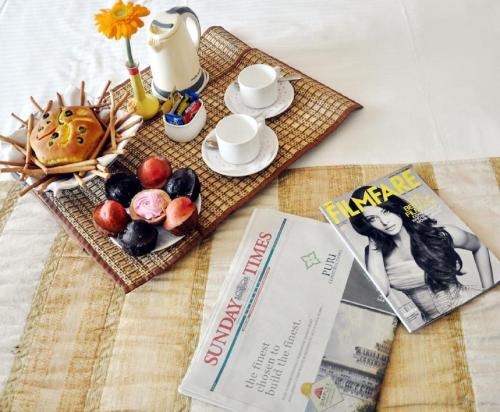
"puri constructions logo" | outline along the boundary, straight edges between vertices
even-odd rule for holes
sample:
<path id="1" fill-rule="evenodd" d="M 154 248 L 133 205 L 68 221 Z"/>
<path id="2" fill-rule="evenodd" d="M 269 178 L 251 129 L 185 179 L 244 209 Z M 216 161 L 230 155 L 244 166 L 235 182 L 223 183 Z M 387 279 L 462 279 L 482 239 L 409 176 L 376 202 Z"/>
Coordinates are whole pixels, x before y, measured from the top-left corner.
<path id="1" fill-rule="evenodd" d="M 342 395 L 335 384 L 333 380 L 330 376 L 327 376 L 314 383 L 305 382 L 301 387 L 301 391 L 303 395 L 309 398 L 314 407 L 317 412 L 322 412 L 343 401 L 344 400 Z"/>
<path id="2" fill-rule="evenodd" d="M 305 265 L 307 270 L 311 268 L 316 265 L 321 263 L 316 254 L 314 250 L 308 254 L 301 256 L 301 259 Z"/>

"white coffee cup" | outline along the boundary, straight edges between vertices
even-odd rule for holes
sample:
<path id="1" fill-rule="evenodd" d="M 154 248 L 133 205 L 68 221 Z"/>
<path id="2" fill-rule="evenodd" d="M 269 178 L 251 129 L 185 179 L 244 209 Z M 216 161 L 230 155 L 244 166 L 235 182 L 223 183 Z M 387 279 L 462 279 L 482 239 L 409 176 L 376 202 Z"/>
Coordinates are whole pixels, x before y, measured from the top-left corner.
<path id="1" fill-rule="evenodd" d="M 215 134 L 220 155 L 226 162 L 233 164 L 242 164 L 250 162 L 258 155 L 260 148 L 260 133 L 262 128 L 265 124 L 265 121 L 259 121 L 250 116 L 242 114 L 232 114 L 220 120 L 215 128 Z"/>
<path id="2" fill-rule="evenodd" d="M 280 75 L 279 70 L 272 67 L 266 64 L 257 64 L 248 66 L 242 70 L 238 76 L 239 91 L 244 104 L 252 108 L 263 108 L 271 105 L 278 99 L 278 79 Z"/>

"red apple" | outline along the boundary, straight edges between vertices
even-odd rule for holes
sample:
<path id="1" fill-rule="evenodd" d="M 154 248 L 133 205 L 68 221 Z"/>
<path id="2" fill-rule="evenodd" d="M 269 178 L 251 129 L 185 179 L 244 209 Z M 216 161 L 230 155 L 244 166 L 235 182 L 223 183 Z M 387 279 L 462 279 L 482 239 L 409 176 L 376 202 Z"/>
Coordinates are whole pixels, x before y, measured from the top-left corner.
<path id="1" fill-rule="evenodd" d="M 113 200 L 106 200 L 105 202 L 99 205 L 94 209 L 93 216 L 94 223 L 97 229 L 108 236 L 115 236 L 124 229 L 129 221 L 129 217 L 123 205 Z"/>
<path id="2" fill-rule="evenodd" d="M 160 156 L 153 155 L 142 162 L 137 171 L 137 175 L 143 187 L 149 189 L 158 189 L 163 187 L 172 174 L 172 169 L 168 160 Z"/>
<path id="3" fill-rule="evenodd" d="M 196 228 L 198 221 L 198 214 L 196 206 L 188 197 L 179 197 L 172 200 L 167 207 L 166 212 L 166 218 L 162 228 L 177 236 L 184 236 Z"/>

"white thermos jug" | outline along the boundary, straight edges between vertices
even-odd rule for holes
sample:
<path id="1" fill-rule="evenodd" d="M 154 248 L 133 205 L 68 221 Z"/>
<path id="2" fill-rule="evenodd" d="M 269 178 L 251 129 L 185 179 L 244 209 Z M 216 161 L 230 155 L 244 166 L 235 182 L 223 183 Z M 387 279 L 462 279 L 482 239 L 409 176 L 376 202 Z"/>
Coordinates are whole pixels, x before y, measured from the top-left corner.
<path id="1" fill-rule="evenodd" d="M 165 100 L 174 89 L 181 91 L 188 90 L 199 92 L 203 89 L 208 81 L 208 73 L 201 68 L 198 56 L 198 50 L 201 32 L 199 21 L 195 13 L 188 7 L 175 7 L 165 11 L 158 13 L 154 18 L 149 27 L 148 34 L 149 58 L 152 74 L 152 91 L 160 100 Z"/>

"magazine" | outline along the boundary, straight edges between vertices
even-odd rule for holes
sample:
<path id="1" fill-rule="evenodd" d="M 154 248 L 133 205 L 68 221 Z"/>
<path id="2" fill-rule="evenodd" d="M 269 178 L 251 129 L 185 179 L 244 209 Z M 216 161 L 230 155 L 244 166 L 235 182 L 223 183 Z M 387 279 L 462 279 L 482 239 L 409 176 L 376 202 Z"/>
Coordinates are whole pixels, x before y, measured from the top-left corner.
<path id="1" fill-rule="evenodd" d="M 201 338 L 190 365 L 179 389 L 181 393 L 233 411 L 308 411 L 312 412 L 365 411 L 375 410 L 376 401 L 387 363 L 397 321 L 390 308 L 371 284 L 340 238 L 333 237 L 328 224 L 267 209 L 255 209 L 224 284 L 206 332 Z"/>
<path id="2" fill-rule="evenodd" d="M 412 166 L 407 166 L 360 188 L 320 206 L 320 210 L 336 231 L 343 239 L 369 277 L 408 330 L 412 332 L 456 308 L 492 287 L 500 281 L 500 268 L 499 261 L 461 219 L 455 215 L 419 176 Z"/>

